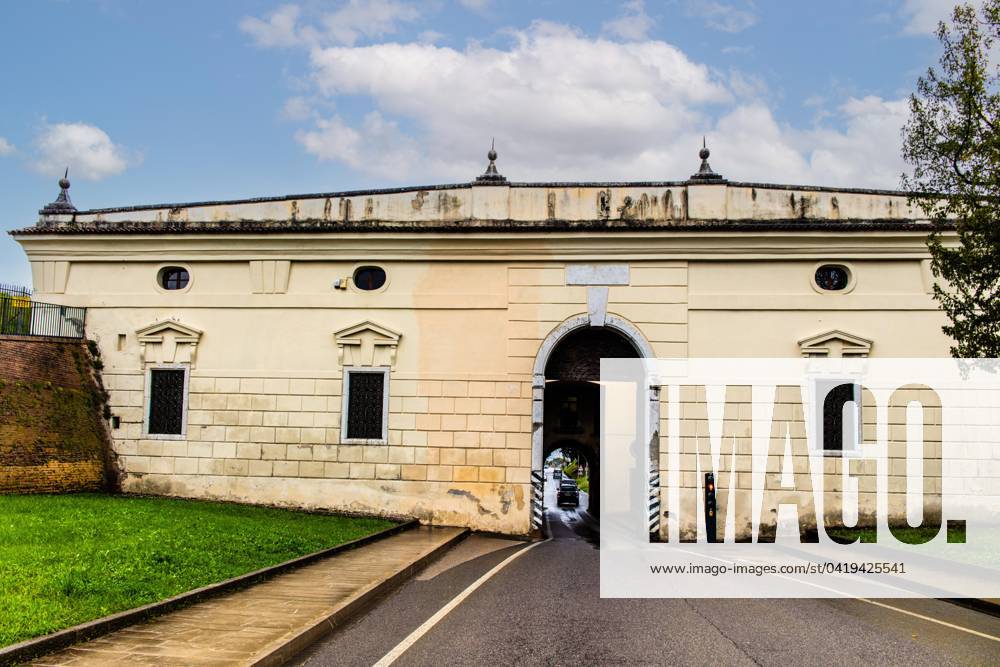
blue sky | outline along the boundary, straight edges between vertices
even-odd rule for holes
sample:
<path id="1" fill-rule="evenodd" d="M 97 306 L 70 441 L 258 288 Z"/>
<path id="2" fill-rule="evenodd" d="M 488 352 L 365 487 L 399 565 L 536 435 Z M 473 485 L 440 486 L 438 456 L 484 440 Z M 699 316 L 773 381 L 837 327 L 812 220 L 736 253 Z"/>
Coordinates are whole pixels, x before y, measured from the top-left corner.
<path id="1" fill-rule="evenodd" d="M 80 208 L 316 192 L 363 187 L 467 181 L 483 170 L 490 137 L 496 135 L 500 171 L 513 180 L 681 180 L 697 169 L 700 136 L 708 134 L 715 169 L 731 179 L 867 187 L 895 187 L 904 165 L 899 158 L 899 129 L 906 117 L 905 99 L 918 77 L 939 55 L 932 28 L 950 12 L 951 0 L 855 0 L 848 2 L 740 0 L 557 1 L 553 0 L 304 0 L 298 3 L 101 0 L 6 2 L 0 40 L 0 224 L 6 230 L 35 224 L 38 208 L 55 198 L 60 171 L 69 165 L 73 201 Z M 18 245 L 5 236 L 0 241 L 0 282 L 30 283 L 30 272 Z"/>

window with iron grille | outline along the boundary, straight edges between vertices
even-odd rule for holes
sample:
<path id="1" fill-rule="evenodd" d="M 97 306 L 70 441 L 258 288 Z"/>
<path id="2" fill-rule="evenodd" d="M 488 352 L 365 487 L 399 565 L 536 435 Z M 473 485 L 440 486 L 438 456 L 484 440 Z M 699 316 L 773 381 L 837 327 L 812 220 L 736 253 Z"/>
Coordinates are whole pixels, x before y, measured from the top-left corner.
<path id="1" fill-rule="evenodd" d="M 186 374 L 185 369 L 150 369 L 148 391 L 148 435 L 184 435 L 185 386 Z"/>
<path id="2" fill-rule="evenodd" d="M 387 390 L 388 370 L 374 368 L 362 370 L 345 370 L 344 420 L 343 437 L 347 440 L 384 441 L 387 437 L 386 429 L 387 423 Z"/>
<path id="3" fill-rule="evenodd" d="M 853 452 L 858 449 L 861 439 L 860 429 L 861 413 L 860 386 L 848 380 L 838 379 L 816 379 L 815 387 L 817 418 L 814 422 L 820 449 L 826 452 Z M 845 404 L 853 407 L 845 413 Z"/>

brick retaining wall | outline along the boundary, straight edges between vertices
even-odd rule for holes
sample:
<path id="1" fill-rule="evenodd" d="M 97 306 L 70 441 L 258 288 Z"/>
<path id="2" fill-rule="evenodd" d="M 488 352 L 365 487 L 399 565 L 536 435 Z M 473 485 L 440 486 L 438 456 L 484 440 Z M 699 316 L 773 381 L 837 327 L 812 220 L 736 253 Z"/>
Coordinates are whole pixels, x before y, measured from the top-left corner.
<path id="1" fill-rule="evenodd" d="M 87 367 L 87 357 L 84 351 L 84 343 L 78 339 L 62 338 L 46 338 L 10 335 L 0 335 L 0 379 L 31 382 L 48 382 L 61 387 L 79 389 Z"/>
<path id="2" fill-rule="evenodd" d="M 0 335 L 0 493 L 62 492 L 104 489 L 110 445 L 101 414 L 102 407 L 100 393 L 91 371 L 91 361 L 85 343 L 79 340 L 52 338 L 47 339 Z"/>

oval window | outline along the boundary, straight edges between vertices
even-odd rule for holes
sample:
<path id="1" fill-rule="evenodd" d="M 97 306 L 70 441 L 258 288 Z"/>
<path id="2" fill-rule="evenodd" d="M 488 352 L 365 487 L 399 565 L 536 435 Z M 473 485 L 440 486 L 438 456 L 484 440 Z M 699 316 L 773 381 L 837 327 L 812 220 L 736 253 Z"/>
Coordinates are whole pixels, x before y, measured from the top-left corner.
<path id="1" fill-rule="evenodd" d="M 166 290 L 180 290 L 186 288 L 190 280 L 189 272 L 185 269 L 181 267 L 172 266 L 161 269 L 159 273 L 159 283 L 162 288 Z"/>
<path id="2" fill-rule="evenodd" d="M 386 273 L 382 268 L 375 266 L 364 266 L 358 268 L 354 273 L 353 278 L 353 282 L 358 289 L 368 291 L 380 289 L 386 283 Z"/>
<path id="3" fill-rule="evenodd" d="M 820 289 L 828 291 L 840 291 L 846 289 L 849 283 L 850 277 L 848 270 L 844 267 L 839 265 L 823 265 L 816 270 L 815 277 L 816 284 Z"/>

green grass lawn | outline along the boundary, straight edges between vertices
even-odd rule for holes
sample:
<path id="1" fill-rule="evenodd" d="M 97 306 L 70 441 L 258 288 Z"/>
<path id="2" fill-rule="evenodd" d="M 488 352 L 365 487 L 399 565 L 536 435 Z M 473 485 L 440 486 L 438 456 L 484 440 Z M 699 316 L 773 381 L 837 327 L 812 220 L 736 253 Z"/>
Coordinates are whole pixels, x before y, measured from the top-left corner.
<path id="1" fill-rule="evenodd" d="M 923 551 L 925 555 L 940 558 L 946 558 L 958 565 L 963 563 L 990 568 L 995 570 L 1000 569 L 1000 529 L 995 527 L 981 526 L 971 538 L 962 532 L 953 529 L 948 531 L 946 546 L 936 542 L 936 547 Z M 898 531 L 898 536 L 888 534 L 882 535 L 880 544 L 889 549 L 900 549 L 898 542 L 905 544 L 921 544 L 933 539 L 940 539 L 939 533 L 943 532 L 945 528 L 934 529 L 905 527 Z M 876 543 L 876 530 L 869 528 L 835 528 L 827 531 L 832 539 L 848 542 L 857 536 L 861 542 Z"/>
<path id="2" fill-rule="evenodd" d="M 891 539 L 907 544 L 921 544 L 936 538 L 944 528 L 940 527 L 932 529 L 924 528 L 901 527 L 896 529 L 895 533 L 886 532 L 882 539 L 888 543 Z M 873 528 L 833 528 L 827 530 L 828 535 L 836 541 L 848 542 L 855 540 L 866 543 L 876 543 L 877 531 Z M 965 542 L 964 536 L 957 531 L 951 529 L 948 533 L 948 542 Z"/>
<path id="3" fill-rule="evenodd" d="M 75 495 L 0 496 L 0 647 L 145 604 L 370 534 L 393 525 L 393 521 L 323 515 L 242 505 L 163 498 L 79 494 Z"/>

